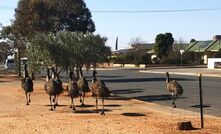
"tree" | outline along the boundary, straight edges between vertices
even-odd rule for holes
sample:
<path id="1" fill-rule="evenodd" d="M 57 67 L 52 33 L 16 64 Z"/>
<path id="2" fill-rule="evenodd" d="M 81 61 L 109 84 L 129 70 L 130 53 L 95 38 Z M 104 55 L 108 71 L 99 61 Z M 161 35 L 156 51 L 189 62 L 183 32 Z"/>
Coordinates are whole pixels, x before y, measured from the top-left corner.
<path id="1" fill-rule="evenodd" d="M 24 56 L 26 48 L 25 43 L 26 45 L 27 41 L 26 39 L 21 37 L 15 29 L 11 26 L 4 26 L 6 27 L 2 27 L 2 29 L 0 33 L 0 37 L 5 40 L 6 40 L 8 44 L 10 44 L 13 49 L 17 48 L 18 51 L 17 52 L 15 56 L 17 65 L 17 70 L 18 76 L 21 76 L 21 57 Z"/>
<path id="2" fill-rule="evenodd" d="M 10 44 L 9 44 L 6 42 L 2 42 L 4 41 L 0 42 L 0 62 L 2 62 L 6 59 L 9 54 L 11 54 L 10 49 L 11 51 L 11 47 Z"/>
<path id="3" fill-rule="evenodd" d="M 169 51 L 172 49 L 172 46 L 174 42 L 174 40 L 171 33 L 166 33 L 164 34 L 158 34 L 155 39 L 155 41 L 154 50 L 159 58 L 162 58 L 164 56 L 168 56 Z"/>
<path id="4" fill-rule="evenodd" d="M 191 39 L 190 42 L 191 43 L 196 42 L 196 40 L 195 39 Z"/>
<path id="5" fill-rule="evenodd" d="M 14 26 L 20 34 L 24 37 L 29 37 L 36 33 L 37 32 L 51 32 L 55 33 L 59 31 L 74 31 L 86 33 L 87 32 L 93 32 L 95 31 L 95 27 L 94 23 L 91 18 L 91 14 L 84 1 L 82 0 L 61 0 L 63 1 L 57 0 L 20 0 L 17 7 L 15 11 L 15 17 Z"/>

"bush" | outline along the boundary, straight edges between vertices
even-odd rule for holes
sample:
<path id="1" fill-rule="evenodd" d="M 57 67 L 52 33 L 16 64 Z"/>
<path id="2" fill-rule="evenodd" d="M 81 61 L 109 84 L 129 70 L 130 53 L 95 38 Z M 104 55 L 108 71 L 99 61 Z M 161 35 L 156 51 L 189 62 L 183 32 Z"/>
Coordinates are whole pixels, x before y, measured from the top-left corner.
<path id="1" fill-rule="evenodd" d="M 150 57 L 149 55 L 145 53 L 143 55 L 141 52 L 141 54 L 137 52 L 129 52 L 127 53 L 122 55 L 118 55 L 117 57 L 112 59 L 113 63 L 120 64 L 133 64 L 137 65 L 142 64 L 146 64 L 150 63 Z"/>

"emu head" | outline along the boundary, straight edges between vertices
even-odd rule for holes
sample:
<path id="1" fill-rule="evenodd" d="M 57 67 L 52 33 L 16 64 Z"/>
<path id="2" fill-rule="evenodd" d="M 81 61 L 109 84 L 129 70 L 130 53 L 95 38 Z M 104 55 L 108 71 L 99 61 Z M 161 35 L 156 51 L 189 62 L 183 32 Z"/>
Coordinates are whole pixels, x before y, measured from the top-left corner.
<path id="1" fill-rule="evenodd" d="M 94 70 L 93 73 L 93 77 L 96 77 L 97 72 Z"/>

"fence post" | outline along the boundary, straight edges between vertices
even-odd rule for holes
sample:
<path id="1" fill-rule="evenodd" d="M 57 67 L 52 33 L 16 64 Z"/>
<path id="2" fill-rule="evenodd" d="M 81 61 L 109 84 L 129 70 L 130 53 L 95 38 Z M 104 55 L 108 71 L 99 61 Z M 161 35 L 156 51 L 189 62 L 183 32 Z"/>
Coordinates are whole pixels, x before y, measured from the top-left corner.
<path id="1" fill-rule="evenodd" d="M 199 87 L 200 101 L 200 108 L 201 122 L 201 128 L 204 128 L 204 124 L 203 111 L 203 102 L 202 89 L 202 74 L 199 74 Z"/>

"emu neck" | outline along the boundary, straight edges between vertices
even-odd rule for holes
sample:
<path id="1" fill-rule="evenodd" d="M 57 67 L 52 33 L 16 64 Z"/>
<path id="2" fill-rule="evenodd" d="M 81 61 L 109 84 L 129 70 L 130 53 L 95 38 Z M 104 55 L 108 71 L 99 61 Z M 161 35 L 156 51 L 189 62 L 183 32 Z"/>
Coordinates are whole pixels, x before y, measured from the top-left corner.
<path id="1" fill-rule="evenodd" d="M 96 82 L 97 80 L 96 75 L 97 74 L 93 73 L 93 82 Z"/>
<path id="2" fill-rule="evenodd" d="M 47 72 L 46 81 L 49 81 L 50 77 L 50 71 L 47 67 Z"/>
<path id="3" fill-rule="evenodd" d="M 73 81 L 74 80 L 73 75 L 74 75 L 73 72 L 70 72 L 70 75 L 69 73 L 71 81 Z"/>
<path id="4" fill-rule="evenodd" d="M 169 74 L 167 74 L 166 77 L 166 83 L 169 83 L 170 81 Z"/>
<path id="5" fill-rule="evenodd" d="M 27 65 L 26 67 L 25 65 L 24 70 L 24 78 L 28 77 Z"/>

